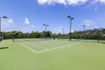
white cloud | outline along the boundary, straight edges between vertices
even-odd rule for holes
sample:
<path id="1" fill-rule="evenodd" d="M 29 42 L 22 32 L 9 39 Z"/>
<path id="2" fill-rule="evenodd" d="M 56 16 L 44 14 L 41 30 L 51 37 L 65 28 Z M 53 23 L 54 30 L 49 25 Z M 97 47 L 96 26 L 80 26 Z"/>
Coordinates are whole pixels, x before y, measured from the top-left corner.
<path id="1" fill-rule="evenodd" d="M 32 23 L 31 28 L 35 28 L 35 27 Z"/>
<path id="2" fill-rule="evenodd" d="M 28 18 L 25 18 L 24 24 L 25 23 L 26 24 L 30 24 L 30 22 Z"/>
<path id="3" fill-rule="evenodd" d="M 59 33 L 61 33 L 62 35 L 63 31 L 63 27 L 57 27 L 59 28 L 55 28 L 54 31 L 54 32 Z"/>
<path id="4" fill-rule="evenodd" d="M 87 2 L 89 0 L 67 0 L 67 3 L 71 5 L 76 4 L 74 5 L 79 4 L 83 4 Z"/>
<path id="5" fill-rule="evenodd" d="M 2 31 L 9 31 L 13 30 L 15 26 L 14 26 L 13 22 L 14 23 L 13 19 L 8 19 L 10 20 L 3 20 L 1 25 L 2 27 Z"/>
<path id="6" fill-rule="evenodd" d="M 10 19 L 6 22 L 9 23 L 14 23 L 13 19 Z"/>
<path id="7" fill-rule="evenodd" d="M 64 0 L 38 0 L 38 3 L 43 5 L 44 4 L 48 4 L 48 5 L 56 3 L 65 4 L 66 4 L 66 1 Z"/>
<path id="8" fill-rule="evenodd" d="M 85 25 L 87 29 L 90 29 L 99 28 L 99 25 L 97 24 L 92 20 L 84 20 L 82 24 L 83 25 Z"/>
<path id="9" fill-rule="evenodd" d="M 71 30 L 72 34 L 74 31 L 75 30 Z"/>
<path id="10" fill-rule="evenodd" d="M 43 5 L 44 4 L 48 4 L 49 5 L 57 3 L 59 4 L 70 5 L 77 4 L 81 4 L 82 2 L 82 4 L 88 1 L 89 0 L 38 0 L 38 3 Z"/>
<path id="11" fill-rule="evenodd" d="M 44 5 L 42 4 L 46 4 L 50 5 L 58 3 L 59 4 L 70 5 L 74 5 L 83 4 L 87 2 L 91 2 L 89 3 L 94 4 L 98 2 L 103 3 L 105 3 L 105 0 L 90 0 L 92 1 L 88 0 L 37 0 L 39 4 Z"/>
<path id="12" fill-rule="evenodd" d="M 105 0 L 95 0 L 95 2 L 98 2 L 105 3 Z"/>

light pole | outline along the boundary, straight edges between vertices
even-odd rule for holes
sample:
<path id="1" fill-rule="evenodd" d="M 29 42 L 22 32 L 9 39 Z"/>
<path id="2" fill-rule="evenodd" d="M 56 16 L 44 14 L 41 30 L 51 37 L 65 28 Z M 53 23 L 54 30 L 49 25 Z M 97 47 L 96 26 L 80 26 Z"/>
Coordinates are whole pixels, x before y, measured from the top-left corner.
<path id="1" fill-rule="evenodd" d="M 70 40 L 72 40 L 71 32 L 72 26 L 72 20 L 73 20 L 75 19 L 70 16 L 68 16 L 66 17 L 70 19 Z"/>
<path id="2" fill-rule="evenodd" d="M 103 28 L 99 28 L 98 30 L 97 28 L 97 41 L 99 44 L 99 42 L 102 38 L 102 34 Z"/>
<path id="3" fill-rule="evenodd" d="M 45 26 L 45 31 L 48 29 L 46 28 L 50 25 L 44 24 L 42 25 Z"/>
<path id="4" fill-rule="evenodd" d="M 46 24 L 43 24 L 44 27 L 45 25 L 45 37 L 46 39 L 46 35 L 47 31 L 46 33 L 47 27 L 50 25 Z"/>
<path id="5" fill-rule="evenodd" d="M 62 29 L 63 39 L 64 37 L 64 28 L 62 28 Z"/>
<path id="6" fill-rule="evenodd" d="M 86 26 L 84 25 L 83 24 L 84 32 L 84 40 L 86 38 L 86 34 L 85 30 Z"/>
<path id="7" fill-rule="evenodd" d="M 1 26 L 2 28 L 1 24 L 1 20 L 2 18 L 6 19 L 7 17 L 8 16 L 4 16 L 0 17 L 0 33 L 2 33 L 2 36 L 0 40 L 4 39 L 3 38 L 3 34 L 1 30 Z"/>
<path id="8" fill-rule="evenodd" d="M 6 16 L 2 16 L 4 17 L 0 17 L 0 33 L 1 31 L 1 20 L 2 18 L 6 19 L 8 17 Z"/>

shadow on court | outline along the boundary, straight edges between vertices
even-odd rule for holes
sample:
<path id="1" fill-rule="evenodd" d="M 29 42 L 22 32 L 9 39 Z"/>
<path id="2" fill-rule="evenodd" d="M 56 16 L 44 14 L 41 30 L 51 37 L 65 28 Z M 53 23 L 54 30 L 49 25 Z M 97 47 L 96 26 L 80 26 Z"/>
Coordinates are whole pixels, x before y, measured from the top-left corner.
<path id="1" fill-rule="evenodd" d="M 8 49 L 10 47 L 0 47 L 0 49 Z"/>

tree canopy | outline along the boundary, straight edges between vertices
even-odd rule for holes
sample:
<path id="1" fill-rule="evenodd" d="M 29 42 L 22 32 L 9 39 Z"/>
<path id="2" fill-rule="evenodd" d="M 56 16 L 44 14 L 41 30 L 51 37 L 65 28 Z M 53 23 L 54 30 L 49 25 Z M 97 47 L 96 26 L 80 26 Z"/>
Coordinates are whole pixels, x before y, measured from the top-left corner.
<path id="1" fill-rule="evenodd" d="M 8 39 L 17 38 L 62 38 L 69 39 L 69 36 L 71 35 L 67 34 L 63 34 L 59 33 L 60 34 L 53 33 L 50 31 L 44 31 L 40 32 L 36 31 L 36 32 L 33 31 L 29 33 L 30 32 L 24 33 L 20 31 L 13 31 L 11 32 L 3 32 L 4 39 Z M 77 31 L 76 33 L 76 31 L 71 34 L 73 39 L 105 39 L 105 29 L 99 30 L 100 29 L 95 29 L 93 30 L 81 31 Z M 0 33 L 0 38 L 2 35 L 2 33 Z"/>

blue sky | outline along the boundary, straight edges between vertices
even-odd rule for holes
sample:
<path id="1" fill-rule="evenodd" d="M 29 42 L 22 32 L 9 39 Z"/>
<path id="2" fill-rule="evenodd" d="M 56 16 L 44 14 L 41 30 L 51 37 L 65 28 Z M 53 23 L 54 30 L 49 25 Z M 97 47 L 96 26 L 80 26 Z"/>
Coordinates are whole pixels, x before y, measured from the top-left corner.
<path id="1" fill-rule="evenodd" d="M 65 33 L 68 33 L 69 31 L 69 19 L 67 19 L 68 14 L 69 15 L 75 18 L 75 20 L 73 20 L 72 27 L 72 31 L 78 31 L 83 30 L 83 26 L 81 25 L 86 25 L 86 29 L 101 28 L 101 27 L 105 28 L 105 0 L 0 0 L 0 16 L 4 16 L 4 15 L 8 16 L 8 19 L 2 19 L 2 31 L 12 31 L 16 30 L 24 32 L 39 31 L 43 31 L 44 29 L 44 28 L 43 24 L 47 24 L 50 26 L 46 29 L 52 31 L 54 33 L 62 33 L 62 28 L 66 29 L 65 30 Z"/>

